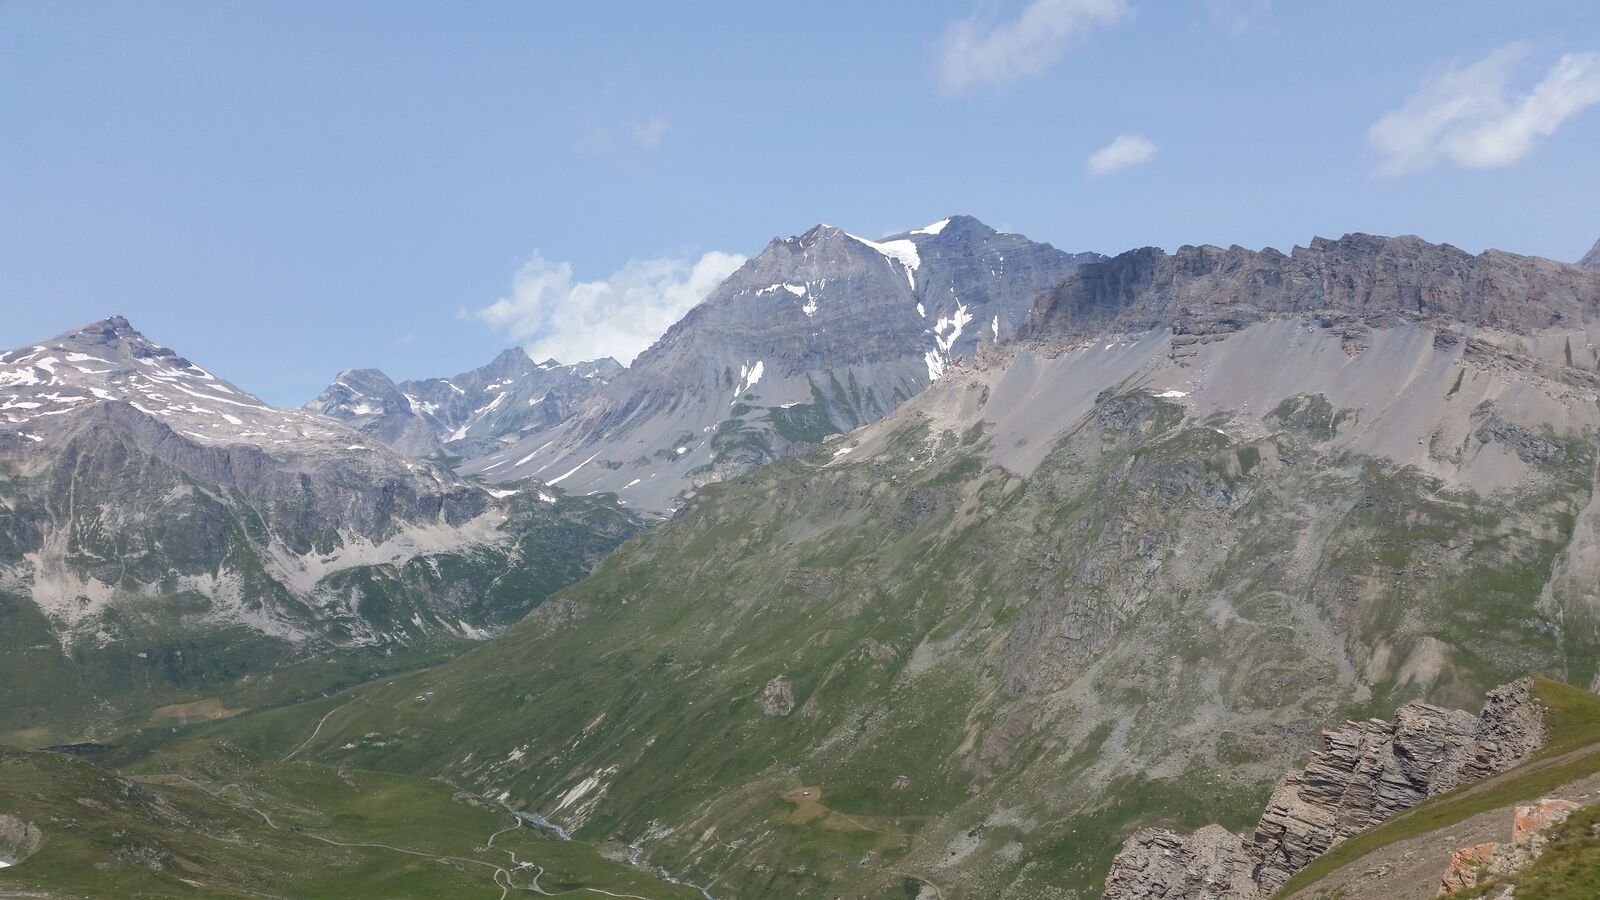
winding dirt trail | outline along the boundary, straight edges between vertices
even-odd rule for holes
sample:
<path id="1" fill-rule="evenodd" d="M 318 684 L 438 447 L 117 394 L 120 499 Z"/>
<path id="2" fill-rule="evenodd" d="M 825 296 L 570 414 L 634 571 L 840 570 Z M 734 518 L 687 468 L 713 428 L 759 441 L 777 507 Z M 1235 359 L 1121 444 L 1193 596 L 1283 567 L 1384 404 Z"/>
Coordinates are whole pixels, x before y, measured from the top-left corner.
<path id="1" fill-rule="evenodd" d="M 279 762 L 288 762 L 302 750 L 315 740 L 326 721 L 337 712 L 349 705 L 348 701 L 347 703 L 339 705 L 328 711 L 318 722 L 310 736 L 281 760 Z"/>

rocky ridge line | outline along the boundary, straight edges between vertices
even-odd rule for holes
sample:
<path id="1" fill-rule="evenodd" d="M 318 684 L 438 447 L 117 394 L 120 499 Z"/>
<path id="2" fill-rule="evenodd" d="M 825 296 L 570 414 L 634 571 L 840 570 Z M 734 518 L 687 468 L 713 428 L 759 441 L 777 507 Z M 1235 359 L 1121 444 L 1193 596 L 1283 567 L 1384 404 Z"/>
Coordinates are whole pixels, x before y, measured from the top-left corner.
<path id="1" fill-rule="evenodd" d="M 1063 284 L 1035 304 L 1019 336 L 1044 341 L 1077 340 L 1115 332 L 1131 333 L 1164 327 L 1173 329 L 1176 345 L 1214 340 L 1262 320 L 1298 315 L 1319 316 L 1350 333 L 1346 337 L 1356 347 L 1370 328 L 1424 320 L 1440 322 L 1448 330 L 1484 325 L 1519 333 L 1576 325 L 1592 317 L 1600 294 L 1600 256 L 1593 252 L 1578 266 L 1493 250 L 1474 255 L 1447 244 L 1433 244 L 1413 236 L 1389 237 L 1350 233 L 1336 240 L 1318 238 L 1285 254 L 1269 247 L 1256 252 L 1242 247 L 1184 246 L 1171 255 L 1155 247 L 1130 251 L 1106 261 L 1084 264 Z"/>
<path id="2" fill-rule="evenodd" d="M 1351 836 L 1452 788 L 1505 770 L 1533 756 L 1544 740 L 1542 713 L 1530 677 L 1490 690 L 1481 715 L 1415 701 L 1397 710 L 1393 720 L 1352 721 L 1324 733 L 1325 745 L 1301 771 L 1288 774 L 1277 784 L 1252 835 L 1245 837 L 1211 824 L 1187 836 L 1164 828 L 1146 828 L 1130 837 L 1114 860 L 1103 895 L 1109 900 L 1253 900 L 1270 896 L 1310 862 Z"/>

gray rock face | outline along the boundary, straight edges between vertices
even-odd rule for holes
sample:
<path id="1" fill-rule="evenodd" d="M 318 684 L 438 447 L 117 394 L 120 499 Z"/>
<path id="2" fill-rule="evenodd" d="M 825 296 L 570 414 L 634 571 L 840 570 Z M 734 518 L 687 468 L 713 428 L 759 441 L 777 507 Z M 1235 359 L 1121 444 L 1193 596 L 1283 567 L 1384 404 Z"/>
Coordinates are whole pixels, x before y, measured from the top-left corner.
<path id="1" fill-rule="evenodd" d="M 505 350 L 488 365 L 451 377 L 393 383 L 383 372 L 373 369 L 345 370 L 307 408 L 342 421 L 399 451 L 414 456 L 445 454 L 470 457 L 484 455 L 531 434 L 538 433 L 569 418 L 588 397 L 624 370 L 614 359 L 595 360 L 564 366 L 551 359 L 537 364 L 519 348 Z"/>
<path id="2" fill-rule="evenodd" d="M 1097 254 L 1068 254 L 1017 235 L 999 233 L 970 217 L 954 217 L 911 232 L 872 242 L 825 224 L 788 240 L 776 240 L 726 280 L 566 423 L 463 466 L 463 470 L 497 480 L 536 475 L 578 492 L 615 491 L 635 508 L 666 512 L 681 490 L 811 448 L 827 436 L 877 420 L 986 343 L 1012 338 L 1036 298 Z"/>
<path id="3" fill-rule="evenodd" d="M 1231 900 L 1257 896 L 1259 892 L 1252 878 L 1255 863 L 1238 836 L 1217 825 L 1206 825 L 1188 836 L 1160 828 L 1142 830 L 1125 844 L 1107 881 L 1105 897 L 1120 900 Z"/>
<path id="4" fill-rule="evenodd" d="M 1578 265 L 1584 266 L 1595 269 L 1600 269 L 1600 240 L 1597 240 L 1594 246 L 1578 261 Z"/>
<path id="5" fill-rule="evenodd" d="M 1213 825 L 1186 837 L 1164 829 L 1144 829 L 1129 839 L 1114 862 L 1104 894 L 1110 900 L 1157 897 L 1167 900 L 1229 900 L 1271 896 L 1298 871 L 1340 842 L 1436 795 L 1473 780 L 1502 771 L 1531 757 L 1543 741 L 1542 713 L 1528 678 L 1491 690 L 1481 716 L 1415 701 L 1397 710 L 1394 720 L 1354 721 L 1324 733 L 1324 746 L 1301 771 L 1286 776 L 1276 787 L 1251 838 L 1230 835 Z"/>
<path id="6" fill-rule="evenodd" d="M 1273 250 L 1184 246 L 1171 256 L 1154 247 L 1131 251 L 1106 262 L 1088 265 L 1033 309 L 1024 332 L 1039 339 L 1080 337 L 1110 331 L 1171 327 L 1177 334 L 1201 336 L 1235 331 L 1253 322 L 1289 315 L 1323 313 L 1389 323 L 1427 319 L 1452 319 L 1467 325 L 1490 325 L 1520 333 L 1584 322 L 1593 312 L 1593 298 L 1600 294 L 1600 272 L 1540 259 L 1491 250 L 1475 256 L 1445 244 L 1431 244 L 1414 237 L 1384 237 L 1353 233 L 1337 240 L 1314 239 L 1309 248 L 1295 247 L 1289 256 Z"/>

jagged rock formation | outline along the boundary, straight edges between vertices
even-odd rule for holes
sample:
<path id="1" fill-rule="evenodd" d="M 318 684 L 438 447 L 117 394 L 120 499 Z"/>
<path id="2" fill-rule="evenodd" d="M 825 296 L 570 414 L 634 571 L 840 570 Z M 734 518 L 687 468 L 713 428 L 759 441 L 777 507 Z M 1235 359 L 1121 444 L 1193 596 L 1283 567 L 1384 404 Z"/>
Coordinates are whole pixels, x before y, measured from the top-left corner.
<path id="1" fill-rule="evenodd" d="M 1597 240 L 1594 246 L 1578 261 L 1578 265 L 1596 269 L 1600 269 L 1600 240 Z"/>
<path id="2" fill-rule="evenodd" d="M 1488 880 L 1497 879 L 1520 872 L 1540 856 L 1548 844 L 1547 831 L 1566 820 L 1580 805 L 1572 801 L 1557 799 L 1545 799 L 1532 804 L 1520 805 L 1514 809 L 1510 843 L 1487 842 L 1464 848 L 1453 853 L 1449 864 L 1441 879 L 1440 894 L 1450 894 L 1469 890 Z"/>
<path id="3" fill-rule="evenodd" d="M 1543 740 L 1540 708 L 1528 678 L 1491 690 L 1481 716 L 1415 701 L 1397 710 L 1394 720 L 1354 721 L 1324 733 L 1324 748 L 1302 769 L 1279 782 L 1251 838 L 1230 835 L 1227 841 L 1211 829 L 1186 836 L 1164 829 L 1146 829 L 1129 838 L 1114 862 L 1104 890 L 1107 900 L 1159 897 L 1165 900 L 1233 900 L 1270 896 L 1315 858 L 1355 834 L 1456 786 L 1506 769 L 1531 757 Z"/>
<path id="4" fill-rule="evenodd" d="M 900 235 L 869 241 L 827 224 L 770 245 L 728 278 L 565 424 L 463 466 L 495 481 L 534 475 L 578 492 L 616 490 L 634 508 L 663 512 L 675 507 L 681 489 L 725 477 L 810 448 L 828 436 L 877 420 L 946 372 L 956 360 L 973 356 L 980 344 L 1013 337 L 1035 299 L 1098 254 L 1069 254 L 1018 235 L 999 233 L 971 217 L 958 216 Z"/>
<path id="5" fill-rule="evenodd" d="M 324 415 L 272 406 L 137 333 L 124 318 L 114 317 L 38 344 L 0 353 L 0 623 L 17 648 L 0 656 L 0 720 L 17 729 L 75 706 L 82 712 L 142 684 L 150 701 L 167 691 L 219 683 L 336 647 L 419 650 L 481 640 L 516 619 L 554 589 L 577 579 L 604 552 L 638 529 L 634 518 L 604 503 L 558 497 L 531 483 L 497 491 L 464 481 L 436 463 L 408 458 Z"/>
<path id="6" fill-rule="evenodd" d="M 611 358 L 563 366 L 554 360 L 535 363 L 519 348 L 506 350 L 486 366 L 450 377 L 395 383 L 377 369 L 344 370 L 307 408 L 342 421 L 401 452 L 417 457 L 444 454 L 467 457 L 482 456 L 566 420 L 595 392 L 624 369 Z"/>
<path id="7" fill-rule="evenodd" d="M 1150 829 L 1137 834 L 1119 855 L 1107 884 L 1106 897 L 1127 900 L 1231 900 L 1257 896 L 1260 890 L 1254 880 L 1254 859 L 1242 849 L 1240 837 L 1217 825 L 1207 825 L 1186 836 L 1168 829 Z"/>

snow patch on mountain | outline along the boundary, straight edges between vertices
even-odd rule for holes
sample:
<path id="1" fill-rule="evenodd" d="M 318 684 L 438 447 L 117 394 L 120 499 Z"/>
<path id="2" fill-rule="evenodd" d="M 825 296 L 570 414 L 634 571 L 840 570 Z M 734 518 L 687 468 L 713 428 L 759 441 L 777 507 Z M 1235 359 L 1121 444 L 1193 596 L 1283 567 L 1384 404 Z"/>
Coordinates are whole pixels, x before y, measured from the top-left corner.
<path id="1" fill-rule="evenodd" d="M 921 263 L 919 252 L 915 243 L 907 239 L 900 239 L 883 242 L 877 242 L 854 235 L 846 233 L 848 237 L 873 249 L 889 259 L 899 263 L 904 269 L 908 283 L 913 290 L 915 289 L 915 273 Z"/>

